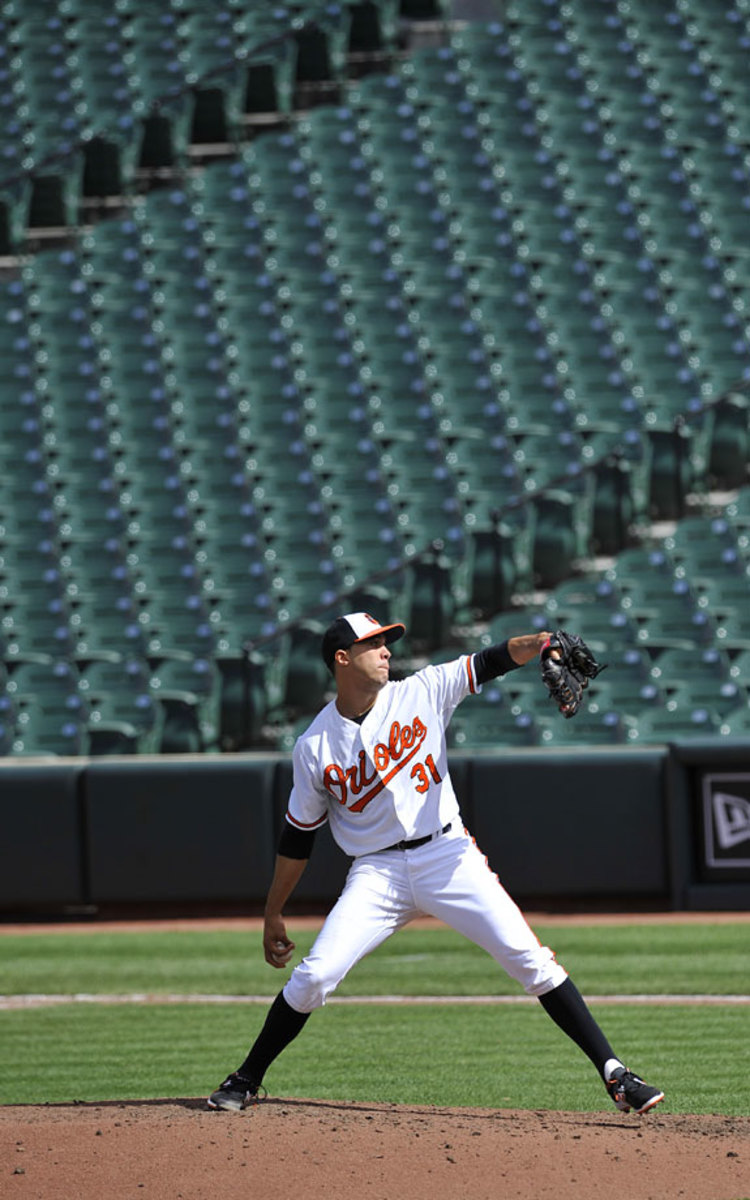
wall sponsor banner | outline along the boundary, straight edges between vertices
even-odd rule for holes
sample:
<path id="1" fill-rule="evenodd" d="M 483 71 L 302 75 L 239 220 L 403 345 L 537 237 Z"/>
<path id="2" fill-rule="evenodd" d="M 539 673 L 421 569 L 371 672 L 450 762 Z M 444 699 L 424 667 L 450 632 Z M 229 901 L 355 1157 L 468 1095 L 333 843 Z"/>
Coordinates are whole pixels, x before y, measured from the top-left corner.
<path id="1" fill-rule="evenodd" d="M 703 848 L 704 867 L 712 878 L 728 878 L 730 872 L 733 879 L 744 878 L 750 879 L 750 772 L 739 773 L 715 772 L 703 774 L 702 781 Z"/>

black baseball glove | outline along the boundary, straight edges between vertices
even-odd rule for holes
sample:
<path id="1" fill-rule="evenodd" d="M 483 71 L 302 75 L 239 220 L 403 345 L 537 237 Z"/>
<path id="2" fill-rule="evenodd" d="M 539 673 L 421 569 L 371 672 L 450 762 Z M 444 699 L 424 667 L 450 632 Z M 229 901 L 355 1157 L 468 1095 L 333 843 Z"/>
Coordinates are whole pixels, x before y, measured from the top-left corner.
<path id="1" fill-rule="evenodd" d="M 541 653 L 541 670 L 542 680 L 551 698 L 565 718 L 571 718 L 578 712 L 582 702 L 583 693 L 589 682 L 603 670 L 606 664 L 600 664 L 593 653 L 580 636 L 570 634 L 563 630 L 558 630 L 550 636 Z"/>

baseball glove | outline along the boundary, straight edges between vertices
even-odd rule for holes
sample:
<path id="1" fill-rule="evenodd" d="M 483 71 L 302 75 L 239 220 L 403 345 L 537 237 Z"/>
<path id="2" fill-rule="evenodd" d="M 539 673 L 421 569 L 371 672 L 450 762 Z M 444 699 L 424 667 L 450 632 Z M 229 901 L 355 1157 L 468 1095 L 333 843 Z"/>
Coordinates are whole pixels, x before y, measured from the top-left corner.
<path id="1" fill-rule="evenodd" d="M 583 693 L 589 682 L 603 670 L 606 664 L 600 664 L 593 653 L 580 636 L 557 630 L 547 641 L 541 651 L 541 670 L 542 680 L 551 698 L 565 718 L 571 718 L 578 712 L 582 702 Z"/>

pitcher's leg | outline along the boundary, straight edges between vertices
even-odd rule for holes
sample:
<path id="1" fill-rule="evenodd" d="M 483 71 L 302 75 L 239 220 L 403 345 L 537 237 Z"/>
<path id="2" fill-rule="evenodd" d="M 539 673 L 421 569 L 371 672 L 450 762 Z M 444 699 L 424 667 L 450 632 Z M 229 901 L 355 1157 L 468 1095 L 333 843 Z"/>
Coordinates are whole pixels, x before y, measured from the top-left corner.
<path id="1" fill-rule="evenodd" d="M 394 864 L 393 870 L 386 872 L 380 867 L 376 868 L 365 859 L 358 859 L 351 868 L 344 889 L 309 952 L 293 971 L 283 990 L 284 997 L 288 1004 L 299 1013 L 308 1013 L 322 1005 L 356 963 L 415 915 L 411 892 L 402 864 Z"/>
<path id="2" fill-rule="evenodd" d="M 663 1091 L 646 1083 L 623 1065 L 590 1012 L 583 997 L 548 947 L 542 946 L 515 902 L 510 898 L 471 839 L 459 837 L 436 841 L 433 853 L 425 856 L 418 871 L 419 886 L 415 886 L 415 898 L 419 904 L 488 951 L 529 994 L 537 996 L 548 1014 L 595 1065 L 617 1107 L 624 1111 L 646 1112 L 663 1099 Z"/>
<path id="3" fill-rule="evenodd" d="M 241 1078 L 248 1081 L 256 1091 L 260 1085 L 269 1066 L 301 1031 L 310 1014 L 296 1012 L 286 1001 L 282 991 L 277 996 L 268 1012 L 263 1026 L 251 1049 L 237 1072 Z"/>
<path id="4" fill-rule="evenodd" d="M 420 906 L 483 948 L 531 995 L 539 996 L 560 985 L 567 977 L 567 973 L 557 961 L 552 950 L 542 945 L 519 908 L 506 891 L 471 838 L 462 835 L 436 840 L 434 861 L 420 871 L 415 896 Z"/>
<path id="5" fill-rule="evenodd" d="M 402 859 L 397 856 L 391 864 L 378 863 L 377 869 L 365 859 L 357 860 L 351 868 L 342 894 L 327 918 L 309 953 L 293 971 L 287 983 L 271 1005 L 262 1028 L 241 1066 L 229 1075 L 208 1100 L 209 1107 L 240 1111 L 257 1098 L 266 1070 L 303 1028 L 311 1012 L 322 1004 L 355 963 L 416 914 Z"/>

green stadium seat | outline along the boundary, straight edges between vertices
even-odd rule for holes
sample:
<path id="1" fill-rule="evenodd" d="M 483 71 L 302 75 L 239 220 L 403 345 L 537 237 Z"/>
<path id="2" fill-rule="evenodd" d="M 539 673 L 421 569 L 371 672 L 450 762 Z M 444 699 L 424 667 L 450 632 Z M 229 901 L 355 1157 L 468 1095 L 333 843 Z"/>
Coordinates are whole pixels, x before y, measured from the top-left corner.
<path id="1" fill-rule="evenodd" d="M 726 651 L 716 646 L 708 646 L 699 651 L 682 649 L 664 649 L 656 658 L 651 668 L 651 676 L 666 695 L 667 703 L 674 701 L 678 707 L 684 707 L 686 702 L 723 714 L 740 703 L 742 696 L 738 682 L 732 678 L 730 658 Z"/>
<path id="2" fill-rule="evenodd" d="M 78 656 L 79 689 L 89 710 L 89 729 L 92 734 L 92 752 L 112 738 L 115 745 L 126 725 L 132 731 L 132 743 L 144 751 L 157 749 L 158 735 L 162 717 L 161 711 L 149 692 L 149 662 L 135 654 L 122 654 L 120 650 L 92 649 Z"/>
<path id="3" fill-rule="evenodd" d="M 157 753 L 160 747 L 164 717 L 163 709 L 150 693 L 148 661 L 136 655 L 125 655 L 115 650 L 88 652 L 79 658 L 80 689 L 88 708 L 88 731 L 91 755 Z"/>
<path id="4" fill-rule="evenodd" d="M 68 714 L 47 713 L 43 707 L 35 706 L 28 708 L 22 708 L 17 717 L 11 749 L 12 756 L 45 757 L 51 756 L 75 757 L 90 753 L 90 741 L 86 721 Z"/>
<path id="5" fill-rule="evenodd" d="M 729 392 L 712 409 L 710 425 L 710 445 L 708 463 L 708 471 L 717 487 L 725 489 L 740 488 L 747 482 L 750 463 L 750 396 L 740 392 Z"/>
<path id="6" fill-rule="evenodd" d="M 656 608 L 638 611 L 634 614 L 638 624 L 637 641 L 655 654 L 667 649 L 690 649 L 716 643 L 719 633 L 718 626 L 704 610 L 687 601 L 682 604 L 676 603 L 662 609 Z"/>
<path id="7" fill-rule="evenodd" d="M 218 649 L 214 660 L 220 677 L 219 694 L 219 748 L 226 752 L 241 750 L 257 745 L 262 739 L 264 726 L 269 709 L 269 698 L 266 686 L 266 661 L 262 654 L 245 654 L 239 646 L 235 653 L 225 653 Z"/>
<path id="8" fill-rule="evenodd" d="M 454 581 L 449 560 L 443 554 L 435 553 L 418 561 L 410 562 L 406 570 L 406 593 L 403 600 L 406 612 L 404 619 L 408 630 L 409 644 L 435 649 L 445 644 L 449 637 L 456 610 L 456 597 L 454 591 Z"/>
<path id="9" fill-rule="evenodd" d="M 321 700 L 330 684 L 330 676 L 321 656 L 320 647 L 324 626 L 318 621 L 304 620 L 295 624 L 288 633 L 288 652 L 284 688 L 283 703 L 286 710 L 300 714 L 313 713 L 321 706 Z"/>
<path id="10" fill-rule="evenodd" d="M 743 557 L 747 542 L 742 532 L 736 530 L 723 514 L 715 517 L 692 516 L 684 519 L 677 524 L 673 532 L 663 540 L 664 551 L 676 564 L 683 564 L 688 572 L 695 574 L 709 573 L 714 569 L 719 569 L 723 563 L 736 563 L 738 554 Z"/>
<path id="11" fill-rule="evenodd" d="M 12 749 L 12 755 L 29 754 L 76 756 L 88 751 L 87 719 L 88 715 L 85 703 L 78 689 L 78 674 L 72 662 L 46 654 L 33 652 L 19 655 L 14 659 L 8 673 L 6 692 L 14 707 L 16 718 Z"/>
<path id="12" fill-rule="evenodd" d="M 339 6 L 337 10 L 332 6 L 327 6 L 316 13 L 316 19 L 294 33 L 297 45 L 296 84 L 340 84 L 347 77 L 351 15 L 347 6 Z"/>
<path id="13" fill-rule="evenodd" d="M 17 712 L 11 697 L 5 693 L 3 680 L 3 687 L 0 691 L 0 757 L 5 757 L 12 753 L 14 739 L 17 722 Z"/>
<path id="14" fill-rule="evenodd" d="M 557 714 L 552 714 L 544 723 L 540 740 L 542 745 L 554 747 L 563 746 L 610 745 L 621 745 L 627 742 L 631 725 L 628 719 L 622 712 L 615 709 L 593 712 L 583 706 L 573 719 L 566 719 Z"/>
<path id="15" fill-rule="evenodd" d="M 589 552 L 591 532 L 591 493 L 562 486 L 540 490 L 533 500 L 534 526 L 532 545 L 532 572 L 536 584 L 543 588 L 553 587 L 563 579 L 572 574 L 577 565 Z"/>
<path id="16" fill-rule="evenodd" d="M 750 590 L 750 576 L 746 565 L 738 563 L 724 565 L 715 569 L 711 575 L 691 574 L 691 583 L 698 605 L 705 609 L 718 628 L 727 620 L 733 620 L 746 609 Z"/>
<path id="17" fill-rule="evenodd" d="M 494 712 L 487 704 L 486 711 L 474 712 L 469 715 L 463 712 L 454 716 L 446 732 L 449 750 L 478 752 L 484 749 L 490 751 L 502 747 L 513 747 L 536 746 L 541 744 L 542 736 L 539 722 L 529 713 L 512 714 L 505 711 Z"/>
<path id="18" fill-rule="evenodd" d="M 291 37 L 274 42 L 260 43 L 251 53 L 248 64 L 243 103 L 243 112 L 250 117 L 272 113 L 288 117 L 292 111 L 295 97 L 295 81 L 297 76 L 298 48 L 296 40 Z"/>
<path id="19" fill-rule="evenodd" d="M 370 63 L 386 60 L 396 47 L 399 29 L 399 18 L 400 0 L 361 0 L 352 4 L 350 10 L 350 23 L 348 42 L 348 52 L 350 69 L 360 62 L 359 71 L 363 70 Z"/>
<path id="20" fill-rule="evenodd" d="M 150 692 L 165 711 L 160 748 L 161 752 L 178 752 L 187 746 L 192 750 L 201 751 L 214 747 L 217 743 L 219 732 L 220 677 L 218 669 L 212 658 L 195 656 L 187 651 L 177 650 L 151 662 Z"/>
<path id="21" fill-rule="evenodd" d="M 32 186 L 30 178 L 23 177 L 13 183 L 0 186 L 0 253 L 6 257 L 19 253 L 25 241 L 28 213 L 31 196 Z"/>
<path id="22" fill-rule="evenodd" d="M 498 518 L 490 523 L 467 526 L 467 545 L 465 570 L 456 574 L 459 581 L 463 578 L 464 604 L 474 616 L 491 615 L 511 605 L 514 595 L 528 589 L 531 583 L 528 537 L 523 523 Z"/>
<path id="23" fill-rule="evenodd" d="M 606 672 L 589 685 L 587 696 L 596 697 L 600 689 L 607 688 L 605 707 L 617 711 L 626 718 L 637 718 L 640 713 L 655 707 L 666 707 L 668 696 L 659 679 L 652 674 L 652 661 L 648 652 L 635 646 L 623 647 L 613 639 L 609 645 L 603 644 L 601 652 L 607 665 Z"/>
<path id="24" fill-rule="evenodd" d="M 88 726 L 89 754 L 93 757 L 118 756 L 142 754 L 152 754 L 158 751 L 159 742 L 149 730 L 145 732 L 137 726 L 117 718 L 114 712 L 110 713 L 106 704 L 102 710 L 96 710 L 92 715 Z"/>
<path id="25" fill-rule="evenodd" d="M 689 743 L 697 738 L 704 739 L 708 737 L 719 736 L 721 728 L 721 718 L 706 708 L 688 706 L 684 708 L 654 708 L 640 713 L 636 719 L 631 719 L 628 726 L 627 738 L 628 744 L 655 744 L 677 742 Z"/>
<path id="26" fill-rule="evenodd" d="M 750 488 L 746 485 L 739 488 L 733 498 L 723 509 L 724 518 L 737 532 L 746 532 L 750 527 Z"/>
<path id="27" fill-rule="evenodd" d="M 573 631 L 585 628 L 585 638 L 593 650 L 605 658 L 613 646 L 624 646 L 629 649 L 638 645 L 639 626 L 633 615 L 625 608 L 602 600 L 599 604 L 567 602 L 557 603 L 555 599 L 559 585 L 550 594 L 543 608 L 543 628 L 563 627 Z"/>
<path id="28" fill-rule="evenodd" d="M 724 739 L 736 738 L 746 742 L 750 729 L 750 708 L 746 700 L 741 705 L 728 711 L 722 716 L 718 731 L 719 735 Z"/>
<path id="29" fill-rule="evenodd" d="M 77 225 L 83 165 L 82 151 L 77 150 L 71 152 L 62 163 L 61 168 L 53 173 L 35 173 L 31 179 L 27 216 L 28 230 L 54 228 L 61 229 Z"/>
<path id="30" fill-rule="evenodd" d="M 718 613 L 713 619 L 716 629 L 716 645 L 730 652 L 743 652 L 750 647 L 750 620 L 747 615 L 747 609 L 730 612 Z"/>

